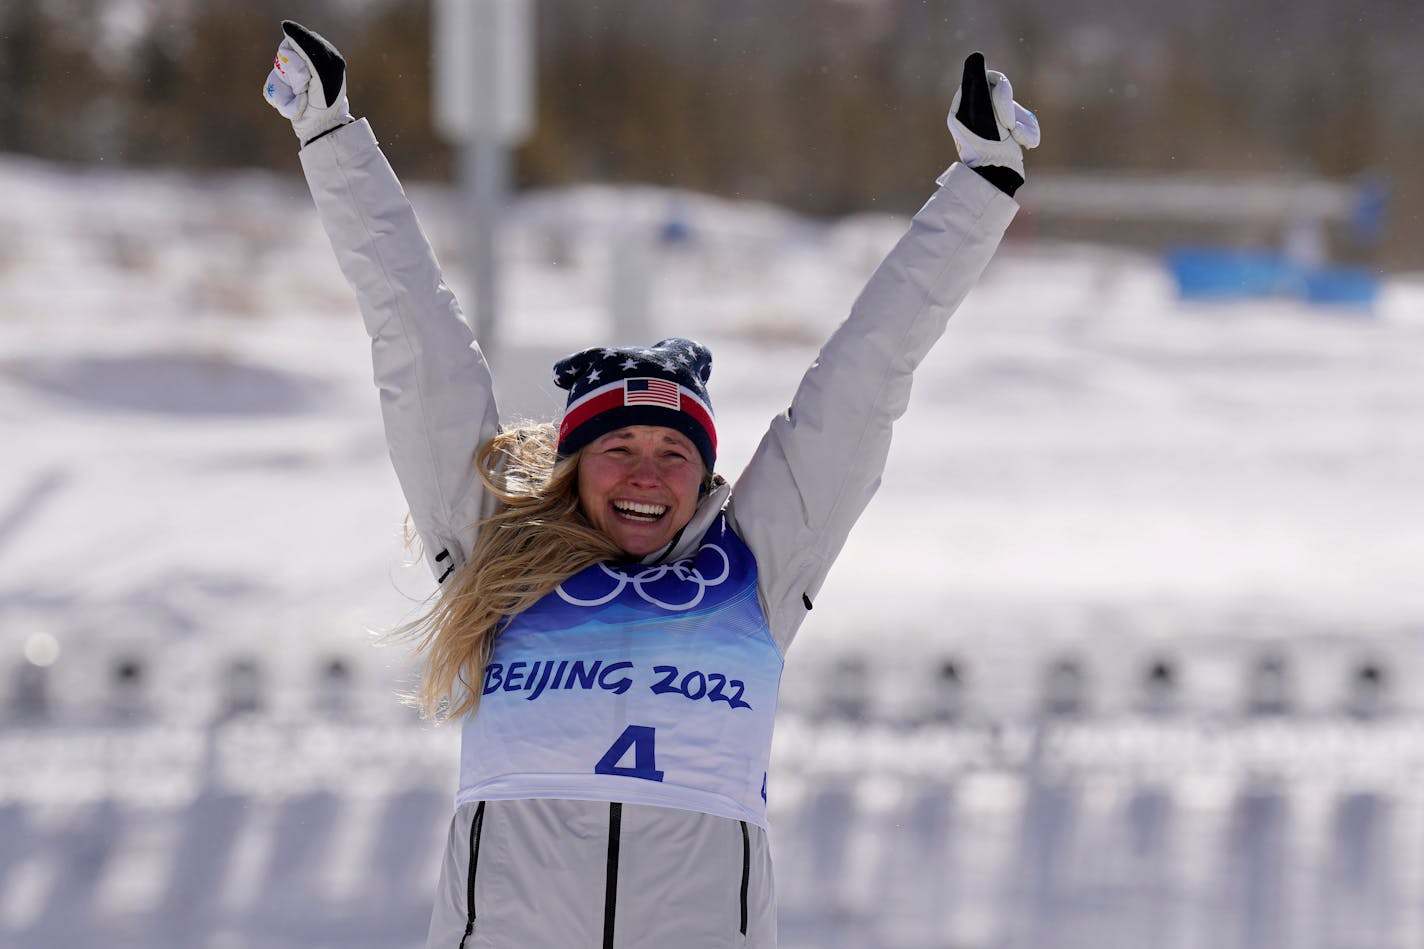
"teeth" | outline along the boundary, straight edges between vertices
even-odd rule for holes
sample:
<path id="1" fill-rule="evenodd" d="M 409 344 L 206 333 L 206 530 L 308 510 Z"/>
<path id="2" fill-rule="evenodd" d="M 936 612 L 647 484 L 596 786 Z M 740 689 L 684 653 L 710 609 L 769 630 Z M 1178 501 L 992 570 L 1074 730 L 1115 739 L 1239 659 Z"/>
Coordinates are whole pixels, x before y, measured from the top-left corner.
<path id="1" fill-rule="evenodd" d="M 663 515 L 668 509 L 666 505 L 628 501 L 616 501 L 613 506 L 621 513 L 655 519 Z"/>

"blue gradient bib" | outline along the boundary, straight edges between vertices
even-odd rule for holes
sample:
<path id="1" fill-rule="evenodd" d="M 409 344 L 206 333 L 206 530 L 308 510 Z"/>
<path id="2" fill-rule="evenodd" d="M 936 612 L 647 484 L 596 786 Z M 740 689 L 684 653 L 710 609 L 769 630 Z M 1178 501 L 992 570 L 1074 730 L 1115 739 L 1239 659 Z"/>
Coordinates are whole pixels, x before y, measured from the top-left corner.
<path id="1" fill-rule="evenodd" d="M 782 660 L 758 601 L 756 560 L 719 515 L 692 559 L 657 565 L 600 564 L 576 574 L 508 624 L 499 635 L 483 682 L 480 708 L 463 726 L 459 803 L 484 799 L 553 798 L 623 802 L 674 807 L 765 825 L 765 786 Z"/>

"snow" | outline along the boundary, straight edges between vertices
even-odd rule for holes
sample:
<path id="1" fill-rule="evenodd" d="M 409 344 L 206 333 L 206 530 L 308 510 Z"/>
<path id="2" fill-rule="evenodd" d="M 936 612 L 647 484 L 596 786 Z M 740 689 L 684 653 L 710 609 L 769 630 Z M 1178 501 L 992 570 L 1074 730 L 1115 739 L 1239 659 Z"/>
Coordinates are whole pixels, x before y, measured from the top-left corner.
<path id="1" fill-rule="evenodd" d="M 1296 748 L 1291 819 L 1330 839 L 1330 811 L 1306 807 L 1343 748 L 1352 778 L 1393 799 L 1401 829 L 1419 823 L 1410 777 L 1422 759 L 1410 729 L 1349 731 L 1308 717 L 1340 710 L 1361 656 L 1383 661 L 1392 709 L 1413 714 L 1421 701 L 1409 687 L 1424 621 L 1424 504 L 1418 487 L 1424 474 L 1424 279 L 1391 278 L 1373 313 L 1272 301 L 1184 306 L 1155 259 L 1124 250 L 1010 238 L 921 371 L 880 492 L 837 563 L 789 660 L 780 756 L 784 944 L 819 944 L 825 918 L 841 918 L 860 945 L 1034 945 L 1033 929 L 1006 927 L 1012 905 L 1050 915 L 1056 903 L 1014 870 L 1023 855 L 1002 839 L 1023 821 L 1067 821 L 1111 850 L 1087 870 L 1099 899 L 1151 896 L 1102 822 L 1141 788 L 1124 783 L 1197 768 L 1176 785 L 1171 874 L 1156 890 L 1178 901 L 1182 946 L 1213 934 L 1204 888 L 1243 781 L 1270 748 Z M 278 842 L 252 837 L 339 798 L 343 815 L 406 814 L 424 851 L 371 836 L 342 842 L 352 861 L 367 853 L 421 867 L 386 926 L 346 934 L 371 946 L 415 943 L 453 759 L 452 734 L 413 727 L 391 695 L 409 673 L 399 648 L 373 648 L 371 637 L 414 615 L 433 583 L 401 538 L 403 504 L 386 460 L 363 331 L 302 184 L 293 173 L 197 177 L 65 169 L 0 155 L 0 432 L 0 699 L 14 705 L 45 654 L 54 725 L 8 722 L 0 732 L 0 876 L 0 933 L 56 940 L 152 911 L 172 944 L 194 945 L 165 885 L 177 860 L 271 911 L 265 933 L 248 915 L 202 945 L 279 945 L 315 924 L 259 874 Z M 710 344 L 724 473 L 734 475 L 905 220 L 880 214 L 817 223 L 775 208 L 652 189 L 587 186 L 521 196 L 511 211 L 502 348 L 491 356 L 507 415 L 551 415 L 558 406 L 547 368 L 557 356 L 586 346 L 687 334 Z M 941 918 L 882 923 L 853 891 L 827 905 L 797 873 L 822 873 L 825 819 L 839 806 L 863 817 L 867 835 L 844 841 L 865 873 L 893 825 L 982 827 L 951 852 L 959 874 L 1000 866 L 1005 885 L 962 879 Z M 1240 711 L 1253 662 L 1286 656 L 1301 717 L 1223 737 L 1200 727 Z M 1048 669 L 1065 656 L 1079 661 L 1093 726 L 1031 752 Z M 118 853 L 79 922 L 62 923 L 46 901 L 68 871 L 42 856 L 88 846 Z M 1155 655 L 1181 663 L 1181 717 L 1172 728 L 1140 724 L 1141 664 Z M 963 669 L 968 731 L 903 731 L 938 700 L 933 670 L 948 657 Z M 606 306 L 640 258 L 650 262 L 647 338 L 623 339 Z M 114 732 L 103 723 L 118 702 L 113 663 L 140 656 L 145 724 Z M 443 188 L 409 188 L 443 260 L 459 260 L 458 226 Z M 228 721 L 234 663 L 253 660 L 270 716 Z M 346 681 L 329 673 L 333 657 L 349 668 L 353 725 L 322 725 L 312 708 Z M 211 845 L 234 860 L 188 853 L 172 821 L 217 814 Z M 348 867 L 322 879 L 327 906 L 343 906 L 373 883 Z M 827 725 L 818 710 L 860 687 L 869 724 Z M 1034 766 L 1074 776 L 1065 804 L 1017 777 Z M 857 748 L 878 747 L 885 780 L 857 783 Z M 1419 931 L 1419 916 L 1395 907 L 1385 926 L 1394 941 Z M 116 808 L 140 808 L 108 836 L 96 835 Z M 1027 851 L 1057 867 L 1049 831 Z M 1078 917 L 1067 917 L 1074 940 L 1104 935 Z M 1394 857 L 1391 888 L 1422 869 Z M 670 219 L 688 227 L 684 241 L 657 240 Z M 1292 944 L 1290 925 L 1257 944 Z M 1187 839 L 1198 816 L 1208 841 Z M 934 789 L 962 778 L 950 799 Z"/>

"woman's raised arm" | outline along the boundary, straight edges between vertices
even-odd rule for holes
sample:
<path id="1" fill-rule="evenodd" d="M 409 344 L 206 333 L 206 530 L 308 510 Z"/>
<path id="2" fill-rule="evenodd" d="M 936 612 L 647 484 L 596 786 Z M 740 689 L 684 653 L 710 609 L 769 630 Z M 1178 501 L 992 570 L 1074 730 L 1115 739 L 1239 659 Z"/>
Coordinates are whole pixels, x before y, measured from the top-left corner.
<path id="1" fill-rule="evenodd" d="M 955 164 L 938 179 L 939 188 L 914 217 L 909 229 L 871 276 L 844 323 L 832 334 L 803 378 L 787 411 L 777 416 L 733 490 L 730 510 L 734 527 L 756 556 L 761 594 L 774 637 L 784 650 L 804 619 L 852 527 L 879 486 L 889 450 L 892 426 L 907 408 L 913 371 L 945 330 L 949 318 L 979 279 L 1019 206 L 1009 195 L 1022 181 L 1021 147 L 1037 144 L 1037 119 L 1013 102 L 1009 81 L 1000 73 L 985 73 L 982 57 L 975 53 L 966 64 L 962 94 L 956 94 L 949 121 L 963 164 Z"/>
<path id="2" fill-rule="evenodd" d="M 346 103 L 345 62 L 329 41 L 287 20 L 276 63 L 264 89 L 264 97 L 292 122 L 303 147 L 299 157 L 323 224 L 344 275 L 353 288 L 372 346 L 373 366 L 391 458 L 432 571 L 441 581 L 465 561 L 473 541 L 475 524 L 487 513 L 488 501 L 474 467 L 475 450 L 498 430 L 498 417 L 489 371 L 411 206 L 365 119 L 353 121 Z"/>

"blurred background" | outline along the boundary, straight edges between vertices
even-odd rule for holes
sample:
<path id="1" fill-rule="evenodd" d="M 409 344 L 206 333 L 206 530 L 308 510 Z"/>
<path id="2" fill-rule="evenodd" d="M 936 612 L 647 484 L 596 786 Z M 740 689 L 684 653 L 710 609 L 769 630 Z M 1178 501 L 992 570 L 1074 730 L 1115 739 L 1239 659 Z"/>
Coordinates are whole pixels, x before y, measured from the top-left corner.
<path id="1" fill-rule="evenodd" d="M 968 51 L 1008 73 L 1044 128 L 1007 242 L 921 371 L 884 480 L 788 658 L 769 795 L 784 947 L 1396 947 L 1424 943 L 1424 688 L 1424 501 L 1424 268 L 1420 254 L 1424 20 L 1408 0 L 1156 3 L 929 0 L 532 0 L 534 107 L 528 135 L 511 144 L 498 252 L 500 344 L 489 352 L 506 417 L 557 413 L 550 363 L 578 347 L 692 334 L 712 346 L 723 471 L 732 477 L 954 153 L 943 118 Z M 259 98 L 284 17 L 315 27 L 347 55 L 353 112 L 372 121 L 463 301 L 477 296 L 460 150 L 433 122 L 432 5 L 392 0 L 7 0 L 0 8 L 0 841 L 0 947 L 419 947 L 456 781 L 457 732 L 420 723 L 396 699 L 413 674 L 404 650 L 381 636 L 418 613 L 434 584 L 401 537 L 404 507 L 386 460 L 365 338 L 300 176 L 291 128 Z"/>
<path id="2" fill-rule="evenodd" d="M 1034 158 L 1038 171 L 1252 173 L 1349 181 L 1372 175 L 1390 187 L 1398 210 L 1378 238 L 1377 263 L 1407 267 L 1424 231 L 1419 211 L 1424 192 L 1414 168 L 1424 134 L 1414 118 L 1424 106 L 1424 67 L 1415 55 L 1424 26 L 1410 0 L 1368 0 L 1343 9 L 1329 2 L 1148 3 L 934 0 L 734 0 L 670 4 L 647 0 L 541 0 L 536 5 L 537 123 L 516 157 L 518 185 L 537 188 L 585 180 L 644 182 L 769 201 L 818 216 L 874 209 L 912 211 L 922 199 L 925 170 L 944 162 L 942 119 L 964 55 L 977 47 L 1015 80 L 1051 132 Z M 288 131 L 251 107 L 243 77 L 283 16 L 324 25 L 352 61 L 349 90 L 357 112 L 374 120 L 393 163 L 412 179 L 448 180 L 453 167 L 451 148 L 431 130 L 430 4 L 389 0 L 302 0 L 204 4 L 173 0 L 10 0 L 0 14 L 0 148 L 62 162 L 210 170 L 292 165 Z"/>

